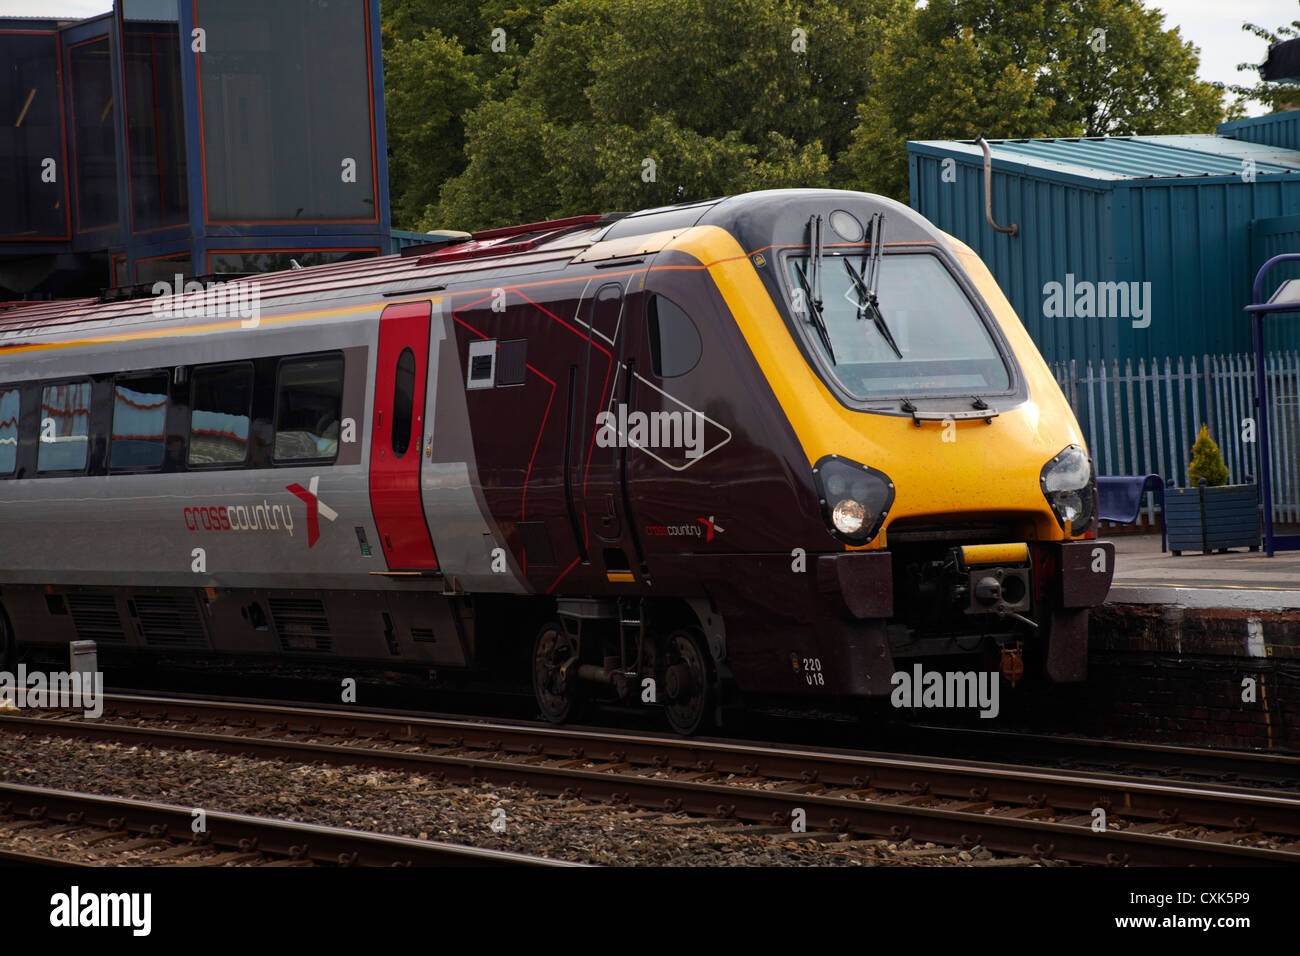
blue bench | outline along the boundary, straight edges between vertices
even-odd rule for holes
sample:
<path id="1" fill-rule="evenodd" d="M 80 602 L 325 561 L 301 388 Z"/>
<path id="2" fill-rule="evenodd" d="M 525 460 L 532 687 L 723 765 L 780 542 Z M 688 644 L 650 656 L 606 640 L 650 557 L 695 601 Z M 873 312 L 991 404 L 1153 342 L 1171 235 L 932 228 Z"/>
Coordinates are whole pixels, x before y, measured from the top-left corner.
<path id="1" fill-rule="evenodd" d="M 1165 520 L 1164 482 L 1158 474 L 1132 476 L 1100 476 L 1096 478 L 1098 497 L 1098 520 L 1125 524 L 1135 522 L 1140 514 L 1145 493 L 1150 491 L 1155 493 L 1160 506 L 1161 552 L 1166 550 L 1167 534 Z"/>

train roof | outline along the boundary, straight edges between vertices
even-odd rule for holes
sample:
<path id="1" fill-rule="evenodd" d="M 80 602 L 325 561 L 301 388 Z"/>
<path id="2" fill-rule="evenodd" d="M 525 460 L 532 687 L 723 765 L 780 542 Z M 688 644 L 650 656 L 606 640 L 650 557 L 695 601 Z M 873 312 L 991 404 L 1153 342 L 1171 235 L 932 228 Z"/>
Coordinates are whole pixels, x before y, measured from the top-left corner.
<path id="1" fill-rule="evenodd" d="M 477 234 L 449 242 L 436 242 L 407 249 L 399 254 L 238 277 L 212 276 L 190 279 L 207 288 L 210 283 L 221 283 L 229 297 L 255 294 L 262 310 L 275 307 L 275 299 L 317 299 L 346 295 L 374 295 L 396 284 L 435 288 L 438 278 L 456 276 L 518 262 L 560 257 L 569 258 L 592 242 L 599 229 L 563 227 L 543 231 L 544 224 L 531 224 L 527 233 Z M 0 339 L 22 332 L 56 331 L 87 323 L 112 322 L 149 316 L 166 296 L 152 295 L 148 285 L 110 291 L 95 298 L 0 303 Z M 198 293 L 193 292 L 169 304 L 179 314 Z"/>
<path id="2" fill-rule="evenodd" d="M 210 276 L 197 279 L 206 289 L 209 283 L 220 283 L 228 297 L 256 295 L 261 310 L 276 309 L 276 300 L 312 301 L 347 296 L 435 292 L 454 280 L 517 265 L 544 262 L 587 261 L 643 255 L 661 249 L 674 234 L 701 223 L 727 227 L 749 251 L 761 247 L 765 236 L 790 205 L 831 193 L 873 201 L 889 212 L 891 236 L 901 218 L 904 241 L 931 241 L 943 235 L 908 207 L 883 197 L 837 191 L 792 189 L 763 191 L 635 212 L 580 216 L 471 233 L 432 233 L 430 243 L 408 247 L 397 254 L 238 277 Z M 168 296 L 155 295 L 148 284 L 108 291 L 101 297 L 0 303 L 0 342 L 70 331 L 91 323 L 112 323 L 149 318 Z M 178 317 L 188 304 L 198 304 L 198 292 L 167 303 Z M 634 240 L 654 234 L 664 239 L 652 247 Z M 802 230 L 802 222 L 789 225 Z"/>

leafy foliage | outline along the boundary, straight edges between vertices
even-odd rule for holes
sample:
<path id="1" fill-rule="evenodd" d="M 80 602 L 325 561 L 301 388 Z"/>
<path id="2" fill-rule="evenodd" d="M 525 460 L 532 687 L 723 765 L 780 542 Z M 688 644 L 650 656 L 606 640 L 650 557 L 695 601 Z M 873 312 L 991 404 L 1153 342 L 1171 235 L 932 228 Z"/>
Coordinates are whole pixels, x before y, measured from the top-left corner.
<path id="1" fill-rule="evenodd" d="M 507 51 L 526 53 L 543 13 L 558 0 L 429 0 L 384 0 L 381 4 L 382 25 L 386 55 L 389 43 L 399 39 L 413 39 L 434 31 L 455 39 L 470 55 L 492 51 L 493 29 L 504 30 Z"/>
<path id="2" fill-rule="evenodd" d="M 933 0 L 919 11 L 912 0 L 421 0 L 385 0 L 383 7 L 394 218 L 397 225 L 475 229 L 584 212 L 642 208 L 767 187 L 820 185 L 871 190 L 907 199 L 906 140 L 928 138 L 1017 137 L 1208 131 L 1223 117 L 1222 90 L 1196 79 L 1196 51 L 1139 0 Z"/>
<path id="3" fill-rule="evenodd" d="M 415 39 L 395 39 L 385 54 L 386 88 L 385 107 L 388 115 L 390 188 L 393 223 L 398 228 L 412 228 L 423 213 L 429 199 L 443 183 L 459 174 L 465 165 L 464 144 L 465 140 L 464 119 L 480 102 L 481 90 L 473 58 L 465 53 L 458 42 L 434 29 Z"/>
<path id="4" fill-rule="evenodd" d="M 467 170 L 445 187 L 424 223 L 476 228 L 600 209 L 634 209 L 765 187 L 826 185 L 833 183 L 831 156 L 847 147 L 852 135 L 852 104 L 865 96 L 874 31 L 884 27 L 884 15 L 901 16 L 906 0 L 816 0 L 802 7 L 791 0 L 566 0 L 549 9 L 529 54 L 520 65 L 517 88 L 503 100 L 485 105 L 471 117 Z"/>
<path id="5" fill-rule="evenodd" d="M 1211 132 L 1224 115 L 1222 89 L 1196 78 L 1198 61 L 1194 47 L 1163 25 L 1163 15 L 1135 0 L 932 0 L 926 8 L 890 27 L 878 56 L 877 83 L 857 111 L 859 122 L 854 143 L 844 161 L 866 188 L 906 200 L 907 168 L 903 140 L 974 139 L 981 131 L 993 139 L 1155 133 Z"/>
<path id="6" fill-rule="evenodd" d="M 1209 487 L 1225 485 L 1228 480 L 1229 474 L 1218 445 L 1211 437 L 1207 425 L 1203 424 L 1194 443 L 1192 461 L 1188 469 L 1188 476 L 1192 485 L 1196 486 L 1203 477 Z"/>
<path id="7" fill-rule="evenodd" d="M 1247 99 L 1268 105 L 1273 112 L 1292 109 L 1300 105 L 1300 90 L 1295 83 L 1268 82 L 1260 80 L 1253 84 L 1232 85 L 1229 89 Z M 1285 40 L 1300 38 L 1300 20 L 1294 20 L 1273 30 L 1250 22 L 1243 24 L 1242 29 L 1266 41 L 1269 46 Z M 1238 71 L 1253 71 L 1257 76 L 1260 64 L 1242 63 L 1237 66 Z"/>

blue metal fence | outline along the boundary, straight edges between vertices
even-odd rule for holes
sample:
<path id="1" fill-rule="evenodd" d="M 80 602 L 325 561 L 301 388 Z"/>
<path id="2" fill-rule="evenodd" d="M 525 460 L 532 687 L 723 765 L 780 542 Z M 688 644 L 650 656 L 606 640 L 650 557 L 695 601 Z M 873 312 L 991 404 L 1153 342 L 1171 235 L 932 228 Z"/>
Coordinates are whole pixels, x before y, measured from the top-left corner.
<path id="1" fill-rule="evenodd" d="M 1254 403 L 1255 382 L 1254 358 L 1249 354 L 1203 355 L 1200 361 L 1169 358 L 1105 363 L 1057 363 L 1052 366 L 1054 375 L 1079 420 L 1099 474 L 1158 474 L 1178 487 L 1188 487 L 1187 467 L 1200 424 L 1206 424 L 1222 452 L 1231 483 L 1259 480 Z M 1300 352 L 1271 352 L 1265 358 L 1270 394 L 1269 427 L 1273 445 L 1271 468 L 1274 490 L 1274 521 L 1300 523 Z M 1154 499 L 1149 494 L 1146 512 L 1149 521 L 1155 517 Z"/>

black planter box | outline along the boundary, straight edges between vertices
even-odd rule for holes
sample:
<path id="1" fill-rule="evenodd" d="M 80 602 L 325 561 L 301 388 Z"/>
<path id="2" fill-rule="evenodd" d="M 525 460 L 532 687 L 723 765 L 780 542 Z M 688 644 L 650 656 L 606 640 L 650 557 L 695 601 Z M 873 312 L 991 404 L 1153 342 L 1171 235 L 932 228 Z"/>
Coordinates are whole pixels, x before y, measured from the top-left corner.
<path id="1" fill-rule="evenodd" d="M 1168 546 L 1175 556 L 1185 550 L 1207 552 L 1243 547 L 1255 552 L 1260 546 L 1258 499 L 1258 485 L 1254 483 L 1185 489 L 1167 488 L 1165 495 L 1165 518 L 1168 531 Z"/>

